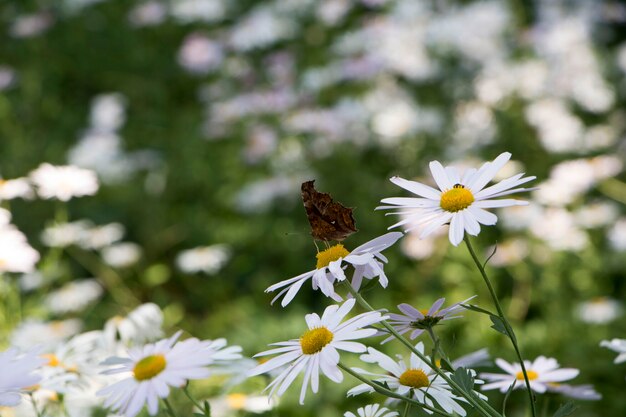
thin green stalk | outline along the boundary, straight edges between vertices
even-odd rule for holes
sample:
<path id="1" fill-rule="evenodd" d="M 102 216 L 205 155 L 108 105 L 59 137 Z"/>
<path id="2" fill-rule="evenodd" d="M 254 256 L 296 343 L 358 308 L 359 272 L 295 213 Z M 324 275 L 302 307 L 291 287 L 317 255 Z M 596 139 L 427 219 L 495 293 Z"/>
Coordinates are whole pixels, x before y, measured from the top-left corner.
<path id="1" fill-rule="evenodd" d="M 32 393 L 29 393 L 29 396 L 31 400 L 33 407 L 34 410 L 37 417 L 43 417 L 43 410 L 40 410 L 36 403 L 36 402 Z"/>
<path id="2" fill-rule="evenodd" d="M 170 403 L 167 398 L 163 398 L 161 399 L 165 406 L 168 413 L 171 417 L 178 417 L 176 413 Z"/>
<path id="3" fill-rule="evenodd" d="M 435 408 L 419 402 L 411 398 L 403 396 L 385 388 L 384 387 L 373 382 L 352 370 L 341 363 L 338 363 L 338 366 L 343 370 L 359 380 L 364 383 L 370 386 L 377 392 L 389 397 L 395 398 L 404 401 L 409 405 L 413 404 L 426 409 L 435 413 L 439 415 L 449 417 L 454 417 L 450 414 L 448 414 Z"/>
<path id="4" fill-rule="evenodd" d="M 204 407 L 196 400 L 195 400 L 191 394 L 188 390 L 188 386 L 187 385 L 183 387 L 183 391 L 185 394 L 194 405 L 196 407 L 200 410 L 206 415 L 206 411 Z"/>
<path id="5" fill-rule="evenodd" d="M 445 374 L 432 360 L 415 348 L 413 344 L 403 336 L 396 331 L 386 320 L 379 322 L 397 339 L 424 362 L 448 383 L 452 387 L 466 399 L 474 407 L 485 416 L 490 416 L 501 417 L 501 415 L 486 402 L 467 393 L 454 381 Z M 371 311 L 376 311 L 358 292 L 354 290 L 350 284 L 346 280 L 346 288 L 362 307 Z"/>
<path id="6" fill-rule="evenodd" d="M 411 405 L 411 403 L 407 402 L 405 406 L 404 413 L 403 411 L 402 417 L 408 417 L 409 413 L 408 415 Z"/>
<path id="7" fill-rule="evenodd" d="M 536 410 L 535 403 L 526 368 L 512 327 L 506 318 L 498 298 L 482 264 L 479 260 L 471 244 L 469 237 L 465 234 L 464 240 L 472 258 L 478 268 L 485 283 L 489 291 L 499 316 L 503 323 L 507 335 L 512 343 L 520 364 L 526 386 L 531 407 L 532 416 L 536 417 Z"/>

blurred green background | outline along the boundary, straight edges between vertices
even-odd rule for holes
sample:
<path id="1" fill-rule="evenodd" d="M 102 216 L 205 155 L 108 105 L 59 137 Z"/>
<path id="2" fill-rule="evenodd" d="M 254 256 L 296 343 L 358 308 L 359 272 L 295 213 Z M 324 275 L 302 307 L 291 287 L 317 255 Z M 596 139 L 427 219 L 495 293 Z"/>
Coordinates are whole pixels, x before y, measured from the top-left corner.
<path id="1" fill-rule="evenodd" d="M 624 366 L 612 364 L 615 354 L 599 346 L 601 340 L 626 336 L 623 316 L 625 256 L 624 109 L 626 62 L 626 5 L 615 1 L 387 1 L 381 0 L 269 1 L 2 1 L 0 12 L 3 40 L 0 44 L 0 175 L 6 179 L 26 176 L 42 162 L 83 165 L 98 172 L 103 185 L 96 196 L 75 199 L 66 204 L 42 200 L 10 200 L 13 221 L 42 255 L 38 270 L 56 279 L 48 288 L 95 274 L 109 291 L 81 315 L 87 329 L 100 328 L 106 319 L 148 300 L 164 308 L 168 333 L 179 327 L 200 338 L 225 337 L 250 356 L 264 349 L 267 343 L 296 338 L 304 331 L 304 313 L 321 312 L 331 301 L 305 286 L 287 308 L 271 306 L 267 286 L 315 268 L 315 250 L 300 197 L 300 182 L 316 178 L 316 187 L 354 209 L 359 232 L 344 241 L 349 249 L 382 234 L 396 220 L 373 210 L 382 198 L 407 195 L 387 180 L 394 175 L 430 182 L 427 166 L 432 159 L 473 167 L 507 150 L 513 154 L 515 170 L 539 177 L 534 183 L 547 191 L 528 194 L 532 206 L 508 215 L 502 209 L 498 227 L 486 228 L 474 242 L 483 257 L 497 241 L 498 253 L 488 270 L 516 330 L 525 357 L 552 356 L 564 366 L 582 370 L 575 384 L 593 384 L 604 399 L 579 403 L 581 417 L 626 414 Z M 392 309 L 403 301 L 424 309 L 441 296 L 454 303 L 477 293 L 476 304 L 492 309 L 489 296 L 465 248 L 451 246 L 444 235 L 421 243 L 409 235 L 388 251 L 388 289 L 375 288 L 367 295 L 374 307 Z M 139 263 L 116 271 L 123 283 L 116 298 L 106 286 L 112 282 L 99 267 L 85 268 L 99 258 L 97 252 L 71 247 L 61 255 L 41 243 L 40 234 L 65 209 L 70 220 L 87 219 L 99 225 L 119 221 L 126 229 L 125 239 L 143 248 Z M 506 338 L 490 329 L 488 319 L 473 312 L 439 327 L 452 358 L 488 346 L 491 356 L 515 360 Z M 292 386 L 278 409 L 266 415 L 335 416 L 371 401 L 365 398 L 344 399 L 344 391 L 323 380 L 320 394 L 308 396 L 305 406 L 297 406 L 297 388 Z M 228 261 L 210 274 L 185 272 L 175 261 L 183 250 L 218 244 L 228 248 Z M 38 304 L 45 291 L 24 296 L 24 314 L 59 319 Z M 518 390 L 511 396 L 508 416 L 524 415 L 526 395 Z M 539 397 L 539 407 L 552 411 L 566 399 L 550 393 Z M 101 97 L 109 97 L 113 109 L 93 110 Z M 95 143 L 115 148 L 108 157 Z M 499 404 L 503 396 L 491 391 L 492 404 Z M 389 345 L 386 351 L 400 354 L 400 346 Z M 598 309 L 583 310 L 590 299 Z M 357 385 L 346 377 L 345 388 Z"/>

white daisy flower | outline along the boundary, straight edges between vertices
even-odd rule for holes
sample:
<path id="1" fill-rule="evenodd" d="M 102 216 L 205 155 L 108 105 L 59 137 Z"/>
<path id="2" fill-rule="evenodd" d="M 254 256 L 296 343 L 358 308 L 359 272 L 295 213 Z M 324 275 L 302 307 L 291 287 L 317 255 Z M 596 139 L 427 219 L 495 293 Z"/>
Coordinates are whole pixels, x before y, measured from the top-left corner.
<path id="1" fill-rule="evenodd" d="M 359 408 L 357 411 L 358 417 L 396 417 L 400 413 L 393 411 L 391 411 L 384 407 L 382 407 L 378 404 L 372 404 L 364 407 Z M 357 417 L 354 413 L 350 412 L 346 412 L 343 417 Z"/>
<path id="2" fill-rule="evenodd" d="M 465 300 L 454 304 L 441 310 L 446 298 L 440 298 L 428 309 L 419 310 L 406 303 L 401 304 L 397 306 L 400 311 L 405 314 L 389 314 L 390 319 L 389 323 L 395 328 L 398 333 L 403 334 L 411 330 L 410 339 L 414 339 L 419 336 L 425 331 L 443 321 L 461 317 L 458 313 L 464 309 L 462 305 L 477 296 L 473 296 Z M 395 338 L 393 335 L 381 342 L 385 343 Z"/>
<path id="3" fill-rule="evenodd" d="M 626 339 L 621 339 L 613 338 L 615 339 L 601 341 L 600 346 L 603 347 L 609 348 L 609 349 L 619 353 L 619 355 L 615 358 L 614 363 L 617 364 L 621 363 L 626 362 Z"/>
<path id="4" fill-rule="evenodd" d="M 192 274 L 192 273 L 203 272 L 213 276 L 224 267 L 231 257 L 231 249 L 226 245 L 222 244 L 210 245 L 212 246 L 198 247 L 180 252 L 176 259 L 176 264 L 181 271 Z"/>
<path id="5" fill-rule="evenodd" d="M 316 269 L 275 284 L 267 288 L 265 292 L 271 292 L 283 288 L 272 301 L 273 304 L 278 298 L 284 295 L 281 305 L 285 306 L 291 302 L 304 283 L 311 278 L 313 290 L 320 289 L 322 293 L 336 301 L 342 301 L 342 299 L 334 290 L 334 281 L 344 281 L 346 277 L 344 270 L 351 264 L 354 268 L 354 274 L 352 280 L 352 286 L 357 290 L 359 289 L 363 278 L 372 279 L 378 277 L 381 286 L 386 287 L 389 282 L 382 267 L 388 260 L 380 253 L 395 243 L 403 234 L 399 232 L 391 232 L 370 241 L 349 252 L 342 244 L 338 244 L 316 254 L 317 260 Z"/>
<path id="6" fill-rule="evenodd" d="M 134 417 L 147 404 L 149 415 L 155 415 L 158 410 L 158 402 L 160 398 L 166 398 L 169 394 L 169 386 L 180 387 L 186 384 L 188 380 L 205 378 L 209 376 L 210 372 L 206 366 L 222 360 L 228 360 L 241 357 L 238 353 L 241 349 L 235 346 L 221 350 L 214 349 L 211 341 L 202 341 L 192 338 L 176 343 L 182 331 L 168 339 L 163 339 L 155 343 L 129 349 L 128 354 L 130 358 L 110 357 L 104 364 L 117 366 L 104 372 L 106 374 L 122 374 L 125 378 L 98 391 L 97 395 L 107 397 L 104 403 L 105 407 L 109 407 L 129 417 Z"/>
<path id="7" fill-rule="evenodd" d="M 72 166 L 55 166 L 47 163 L 43 163 L 35 170 L 31 172 L 29 176 L 31 180 L 37 187 L 37 192 L 39 196 L 45 199 L 57 199 L 63 201 L 68 201 L 73 197 L 77 197 L 95 194 L 100 186 L 96 175 L 93 171 Z"/>
<path id="8" fill-rule="evenodd" d="M 93 278 L 68 283 L 59 289 L 48 293 L 44 299 L 44 303 L 52 313 L 59 314 L 81 311 L 99 298 L 103 293 L 103 287 Z"/>
<path id="9" fill-rule="evenodd" d="M 598 324 L 604 324 L 612 321 L 618 318 L 622 314 L 623 308 L 619 301 L 608 297 L 597 297 L 587 301 L 583 302 L 579 304 L 576 310 L 579 319 L 587 323 Z"/>
<path id="10" fill-rule="evenodd" d="M 27 178 L 19 178 L 7 180 L 0 178 L 0 201 L 5 200 L 11 200 L 17 198 L 30 199 L 34 199 L 34 193 L 29 182 Z"/>
<path id="11" fill-rule="evenodd" d="M 600 400 L 602 397 L 602 395 L 596 391 L 593 386 L 588 384 L 584 385 L 572 385 L 557 383 L 547 383 L 547 391 L 561 394 L 571 398 L 583 400 Z"/>
<path id="12" fill-rule="evenodd" d="M 539 393 L 543 393 L 547 391 L 550 383 L 559 383 L 576 377 L 579 373 L 579 369 L 569 368 L 563 368 L 559 369 L 559 365 L 556 359 L 540 356 L 531 363 L 530 361 L 524 361 L 530 386 L 532 390 Z M 521 366 L 519 363 L 509 363 L 501 358 L 495 360 L 497 366 L 506 372 L 505 374 L 493 373 L 481 373 L 480 377 L 490 382 L 482 386 L 482 390 L 498 389 L 504 393 L 515 383 L 515 389 L 526 387 Z"/>
<path id="13" fill-rule="evenodd" d="M 39 260 L 40 256 L 38 252 L 30 246 L 24 234 L 11 224 L 0 224 L 0 274 L 4 272 L 16 272 L 29 273 L 34 271 L 35 265 Z"/>
<path id="14" fill-rule="evenodd" d="M 41 377 L 34 372 L 45 363 L 46 359 L 38 357 L 34 352 L 22 354 L 16 349 L 11 348 L 3 352 L 0 352 L 0 387 L 0 406 L 15 406 L 19 404 L 21 400 L 21 391 L 26 388 L 34 385 L 39 382 Z"/>
<path id="15" fill-rule="evenodd" d="M 439 190 L 418 182 L 408 180 L 398 177 L 391 178 L 391 182 L 421 197 L 418 198 L 395 197 L 383 199 L 382 203 L 390 205 L 381 206 L 377 209 L 399 209 L 394 213 L 406 215 L 404 219 L 389 228 L 407 225 L 406 231 L 422 227 L 420 238 L 426 237 L 445 224 L 449 223 L 449 241 L 456 246 L 463 240 L 464 232 L 476 236 L 480 231 L 480 225 L 494 225 L 497 221 L 497 216 L 484 209 L 528 204 L 526 202 L 513 199 L 494 200 L 493 198 L 530 190 L 526 188 L 513 188 L 537 178 L 535 176 L 523 178 L 523 174 L 517 174 L 489 187 L 484 188 L 510 159 L 511 154 L 506 152 L 501 154 L 492 162 L 487 162 L 479 169 L 467 169 L 462 176 L 455 167 L 444 167 L 437 161 L 430 162 L 430 170 Z"/>
<path id="16" fill-rule="evenodd" d="M 363 352 L 367 349 L 363 344 L 352 341 L 372 336 L 377 332 L 375 328 L 363 328 L 386 319 L 378 312 L 368 312 L 360 314 L 342 323 L 341 322 L 355 305 L 355 299 L 350 299 L 340 306 L 334 305 L 327 307 L 321 317 L 314 313 L 306 315 L 305 319 L 309 329 L 298 339 L 272 344 L 280 347 L 259 353 L 255 357 L 281 353 L 277 356 L 249 371 L 248 375 L 252 376 L 266 373 L 290 363 L 289 367 L 282 371 L 267 387 L 270 391 L 269 396 L 282 395 L 300 373 L 304 372 L 304 380 L 300 395 L 300 403 L 303 404 L 309 382 L 314 393 L 318 392 L 320 371 L 334 382 L 340 383 L 343 379 L 343 375 L 338 365 L 340 359 L 338 350 L 343 350 L 351 352 Z"/>
<path id="17" fill-rule="evenodd" d="M 375 363 L 386 371 L 386 374 L 378 374 L 354 367 L 353 371 L 366 375 L 373 376 L 375 381 L 386 384 L 392 390 L 401 395 L 413 398 L 429 406 L 434 407 L 433 399 L 444 410 L 448 413 L 454 412 L 464 417 L 467 413 L 458 402 L 464 402 L 464 399 L 453 394 L 448 384 L 433 370 L 414 353 L 411 353 L 408 367 L 402 358 L 396 360 L 369 346 L 367 354 L 361 355 L 360 359 L 368 363 Z M 374 387 L 364 383 L 355 387 L 348 391 L 348 396 L 374 392 Z M 419 352 L 424 353 L 424 345 L 420 342 L 415 347 Z M 423 409 L 427 412 L 431 413 L 428 409 Z"/>
<path id="18" fill-rule="evenodd" d="M 272 409 L 275 405 L 270 401 L 270 397 L 262 395 L 248 395 L 244 393 L 232 393 L 213 399 L 209 399 L 211 415 L 213 417 L 234 417 L 240 415 L 241 412 L 254 413 L 263 413 Z"/>
<path id="19" fill-rule="evenodd" d="M 153 341 L 163 336 L 162 328 L 164 316 L 159 306 L 153 303 L 145 303 L 131 311 L 126 317 L 116 316 L 108 320 L 105 325 L 104 333 L 110 344 L 114 345 L 118 337 L 125 345 L 141 344 Z"/>

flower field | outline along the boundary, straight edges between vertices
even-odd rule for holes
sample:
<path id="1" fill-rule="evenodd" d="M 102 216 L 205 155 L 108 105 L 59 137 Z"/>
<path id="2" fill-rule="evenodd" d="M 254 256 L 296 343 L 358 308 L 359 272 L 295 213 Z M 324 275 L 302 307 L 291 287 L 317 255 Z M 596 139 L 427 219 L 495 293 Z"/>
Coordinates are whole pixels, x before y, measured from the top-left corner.
<path id="1" fill-rule="evenodd" d="M 251 0 L 25 0 L 0 3 L 0 191 L 0 417 L 210 416 L 386 417 L 433 416 L 545 417 L 626 415 L 626 180 L 626 5 L 616 0 L 584 1 Z"/>

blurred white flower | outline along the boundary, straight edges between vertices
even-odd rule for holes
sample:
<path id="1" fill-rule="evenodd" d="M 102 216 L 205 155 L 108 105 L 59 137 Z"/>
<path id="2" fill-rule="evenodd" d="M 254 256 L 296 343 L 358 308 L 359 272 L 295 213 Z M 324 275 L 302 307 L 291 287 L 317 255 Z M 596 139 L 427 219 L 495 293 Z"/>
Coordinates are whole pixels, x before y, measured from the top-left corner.
<path id="1" fill-rule="evenodd" d="M 181 47 L 178 53 L 178 62 L 183 68 L 192 73 L 201 75 L 206 74 L 218 68 L 223 60 L 224 56 L 221 44 L 200 33 L 192 33 L 185 38 Z"/>
<path id="2" fill-rule="evenodd" d="M 317 6 L 316 14 L 321 21 L 328 25 L 333 26 L 339 23 L 347 14 L 352 6 L 352 0 L 321 0 Z"/>
<path id="3" fill-rule="evenodd" d="M 619 214 L 618 208 L 614 203 L 600 201 L 585 205 L 577 209 L 574 214 L 575 214 L 576 223 L 582 227 L 587 228 L 596 228 L 614 224 Z"/>
<path id="4" fill-rule="evenodd" d="M 188 23 L 196 21 L 205 22 L 211 22 L 221 19 L 224 15 L 226 7 L 223 0 L 178 0 L 169 4 L 169 9 L 172 17 L 182 23 Z"/>
<path id="5" fill-rule="evenodd" d="M 47 163 L 43 163 L 35 170 L 29 174 L 30 179 L 37 187 L 37 192 L 39 196 L 45 199 L 58 199 L 62 201 L 67 201 L 74 197 L 78 197 L 88 195 L 93 195 L 98 191 L 99 185 L 97 177 L 93 171 L 72 166 L 54 166 Z"/>
<path id="6" fill-rule="evenodd" d="M 240 20 L 231 28 L 230 39 L 230 46 L 237 51 L 245 52 L 253 49 L 266 47 L 278 41 L 291 37 L 295 32 L 296 28 L 294 24 L 293 19 L 286 16 L 281 16 L 268 7 L 258 7 Z"/>
<path id="7" fill-rule="evenodd" d="M 579 304 L 576 310 L 577 315 L 583 322 L 595 324 L 604 324 L 612 321 L 621 316 L 623 308 L 620 302 L 617 300 L 605 297 L 598 297 L 589 301 L 583 302 Z"/>
<path id="8" fill-rule="evenodd" d="M 608 232 L 607 235 L 609 242 L 612 248 L 618 251 L 626 251 L 626 217 L 622 217 L 614 223 Z"/>
<path id="9" fill-rule="evenodd" d="M 71 312 L 79 312 L 99 298 L 103 294 L 103 289 L 96 279 L 86 279 L 70 282 L 59 289 L 48 293 L 44 299 L 44 303 L 49 310 L 55 314 L 63 314 Z"/>
<path id="10" fill-rule="evenodd" d="M 231 257 L 231 250 L 227 245 L 220 244 L 203 247 L 199 247 L 183 251 L 176 257 L 176 263 L 179 269 L 186 273 L 193 273 L 202 272 L 213 275 L 221 270 Z"/>
<path id="11" fill-rule="evenodd" d="M 101 254 L 104 261 L 109 265 L 115 268 L 127 268 L 137 263 L 141 257 L 142 251 L 141 247 L 135 243 L 127 242 L 121 242 L 105 247 L 101 250 Z"/>
<path id="12" fill-rule="evenodd" d="M 483 63 L 489 60 L 500 60 L 505 54 L 505 46 L 503 34 L 510 26 L 511 20 L 509 8 L 499 1 L 482 1 L 475 3 L 471 3 L 463 7 L 459 7 L 449 10 L 432 20 L 428 32 L 428 44 L 440 49 L 449 48 L 468 59 Z"/>
<path id="13" fill-rule="evenodd" d="M 270 401 L 270 397 L 263 395 L 250 395 L 243 393 L 231 393 L 223 396 L 211 399 L 208 400 L 211 406 L 211 417 L 233 417 L 238 416 L 241 412 L 252 413 L 262 413 L 270 410 L 276 406 L 279 401 Z"/>
<path id="14" fill-rule="evenodd" d="M 19 285 L 21 289 L 25 292 L 31 291 L 42 287 L 45 283 L 45 279 L 43 275 L 39 271 L 35 270 L 35 271 L 21 275 L 19 278 Z"/>
<path id="15" fill-rule="evenodd" d="M 4 180 L 0 177 L 0 201 L 5 200 L 11 200 L 17 198 L 29 199 L 33 199 L 35 195 L 27 178 L 17 178 L 8 180 Z"/>
<path id="16" fill-rule="evenodd" d="M 94 225 L 88 220 L 80 220 L 72 222 L 55 224 L 44 229 L 41 235 L 41 240 L 43 244 L 49 247 L 65 247 L 78 244 L 80 242 L 84 239 L 88 231 Z"/>
<path id="17" fill-rule="evenodd" d="M 167 7 L 162 3 L 155 0 L 150 0 L 139 4 L 130 10 L 128 17 L 131 24 L 136 27 L 152 26 L 157 25 L 163 22 L 167 16 Z"/>
<path id="18" fill-rule="evenodd" d="M 542 144 L 548 151 L 555 152 L 572 152 L 582 147 L 583 143 L 584 127 L 583 123 L 568 110 L 564 102 L 553 98 L 543 98 L 531 104 L 526 108 L 526 117 L 530 124 L 537 129 L 539 138 Z"/>
<path id="19" fill-rule="evenodd" d="M 455 132 L 453 136 L 455 144 L 455 151 L 459 151 L 464 152 L 473 148 L 491 143 L 495 137 L 496 129 L 493 114 L 491 109 L 481 103 L 473 101 L 471 102 L 460 103 L 455 110 Z"/>
<path id="20" fill-rule="evenodd" d="M 0 65 L 0 92 L 12 86 L 16 82 L 17 78 L 16 72 L 10 67 L 4 65 Z"/>
<path id="21" fill-rule="evenodd" d="M 125 123 L 126 117 L 126 99 L 121 93 L 108 93 L 95 96 L 92 100 L 90 118 L 91 127 L 97 131 L 104 132 L 110 132 L 117 131 Z"/>
<path id="22" fill-rule="evenodd" d="M 113 345 L 118 338 L 126 345 L 137 345 L 158 339 L 163 335 L 162 327 L 163 323 L 163 313 L 159 307 L 153 303 L 147 303 L 141 305 L 129 313 L 126 317 L 116 316 L 107 321 L 104 330 L 105 335 L 109 343 Z"/>
<path id="23" fill-rule="evenodd" d="M 48 12 L 39 12 L 32 14 L 19 16 L 15 18 L 9 30 L 10 36 L 17 38 L 27 38 L 36 36 L 41 34 L 51 27 L 54 22 L 52 14 Z"/>
<path id="24" fill-rule="evenodd" d="M 552 249 L 570 251 L 579 251 L 585 248 L 589 242 L 587 234 L 576 226 L 574 216 L 567 210 L 560 208 L 549 208 L 544 211 L 543 215 L 536 219 L 530 226 L 531 233 L 538 238 L 546 242 Z"/>
<path id="25" fill-rule="evenodd" d="M 77 244 L 84 249 L 100 249 L 110 245 L 122 239 L 125 233 L 125 229 L 122 224 L 114 222 L 108 224 L 90 227 L 83 232 Z"/>
<path id="26" fill-rule="evenodd" d="M 32 272 L 36 264 L 40 257 L 39 253 L 29 245 L 27 240 L 24 234 L 11 224 L 4 224 L 0 223 L 0 273 L 5 272 L 20 272 L 25 273 Z"/>
<path id="27" fill-rule="evenodd" d="M 23 349 L 28 349 L 37 346 L 45 348 L 53 349 L 62 341 L 74 335 L 79 333 L 82 327 L 82 322 L 78 319 L 70 319 L 46 322 L 32 319 L 26 319 L 20 323 L 11 335 L 11 345 Z"/>
<path id="28" fill-rule="evenodd" d="M 358 417 L 397 417 L 399 413 L 380 406 L 379 404 L 371 404 L 364 407 L 359 408 L 357 411 Z M 344 413 L 344 417 L 357 417 L 353 412 L 349 412 Z"/>

